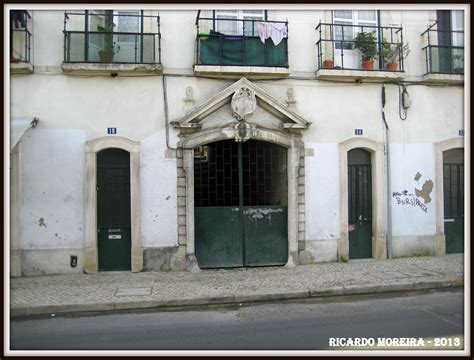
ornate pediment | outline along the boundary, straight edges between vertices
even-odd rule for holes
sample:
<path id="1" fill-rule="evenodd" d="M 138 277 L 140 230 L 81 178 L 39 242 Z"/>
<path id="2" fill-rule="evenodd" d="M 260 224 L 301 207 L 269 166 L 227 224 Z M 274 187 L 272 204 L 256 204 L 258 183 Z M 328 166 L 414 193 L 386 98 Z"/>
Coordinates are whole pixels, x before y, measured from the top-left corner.
<path id="1" fill-rule="evenodd" d="M 253 122 L 257 122 L 255 113 L 264 111 L 272 116 L 277 124 L 277 128 L 281 131 L 287 131 L 290 129 L 299 129 L 303 130 L 309 127 L 311 123 L 304 119 L 291 108 L 274 98 L 265 91 L 253 83 L 246 79 L 242 78 L 203 103 L 193 111 L 177 121 L 172 121 L 171 124 L 174 128 L 181 129 L 194 129 L 196 131 L 202 128 L 229 126 L 233 127 L 235 131 L 237 141 L 245 141 L 249 136 L 252 130 L 258 126 L 254 123 L 250 124 L 249 119 Z M 215 122 L 215 118 L 214 113 L 220 113 L 221 123 Z M 209 117 L 208 126 L 202 126 Z M 227 106 L 229 110 L 223 110 Z"/>

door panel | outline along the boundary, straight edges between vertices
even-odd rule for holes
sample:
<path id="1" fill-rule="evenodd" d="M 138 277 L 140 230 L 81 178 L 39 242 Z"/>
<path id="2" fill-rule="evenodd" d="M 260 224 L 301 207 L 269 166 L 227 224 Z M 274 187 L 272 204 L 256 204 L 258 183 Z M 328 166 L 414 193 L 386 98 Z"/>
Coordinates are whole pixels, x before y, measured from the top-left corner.
<path id="1" fill-rule="evenodd" d="M 244 143 L 236 143 L 233 139 L 213 143 L 195 150 L 195 231 L 196 257 L 201 268 L 279 265 L 286 264 L 288 248 L 287 235 L 287 192 L 286 149 L 270 143 L 250 140 Z"/>
<path id="2" fill-rule="evenodd" d="M 131 266 L 131 227 L 99 227 L 98 232 L 99 264 L 99 270 L 130 270 Z"/>
<path id="3" fill-rule="evenodd" d="M 285 265 L 288 259 L 287 224 L 287 207 L 245 207 L 243 214 L 244 235 L 245 243 L 245 265 L 252 266 Z"/>
<path id="4" fill-rule="evenodd" d="M 370 153 L 361 149 L 355 149 L 348 152 L 348 178 L 349 222 L 349 259 L 364 258 L 372 258 L 372 194 Z"/>
<path id="5" fill-rule="evenodd" d="M 130 160 L 129 153 L 120 149 L 107 149 L 97 153 L 97 202 L 98 246 L 99 270 L 131 270 L 131 233 L 130 200 Z"/>
<path id="6" fill-rule="evenodd" d="M 455 253 L 464 253 L 464 217 L 457 217 L 459 218 L 445 219 L 444 228 L 446 239 L 446 254 Z"/>
<path id="7" fill-rule="evenodd" d="M 240 207 L 201 207 L 195 209 L 195 230 L 196 246 L 195 250 L 198 263 L 200 268 L 231 267 L 238 267 L 243 266 L 243 261 L 241 221 Z"/>

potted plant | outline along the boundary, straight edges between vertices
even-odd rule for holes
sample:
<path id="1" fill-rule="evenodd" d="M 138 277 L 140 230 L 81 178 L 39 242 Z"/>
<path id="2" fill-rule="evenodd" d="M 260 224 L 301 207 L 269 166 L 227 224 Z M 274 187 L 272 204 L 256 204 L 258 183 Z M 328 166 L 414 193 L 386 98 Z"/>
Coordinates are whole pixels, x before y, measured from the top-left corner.
<path id="1" fill-rule="evenodd" d="M 404 44 L 399 43 L 397 44 L 390 43 L 384 39 L 382 43 L 381 56 L 385 64 L 387 70 L 392 71 L 396 71 L 398 67 L 398 62 L 400 58 L 405 59 L 410 52 L 409 45 L 408 43 Z"/>
<path id="2" fill-rule="evenodd" d="M 327 59 L 323 61 L 323 68 L 328 69 L 332 69 L 334 66 L 334 61 L 331 59 Z"/>
<path id="3" fill-rule="evenodd" d="M 323 54 L 325 59 L 323 61 L 323 68 L 327 69 L 331 69 L 334 68 L 334 50 L 333 45 L 331 41 L 323 41 Z M 330 38 L 330 32 L 329 34 L 327 29 L 324 34 L 329 38 Z"/>
<path id="4" fill-rule="evenodd" d="M 354 40 L 354 48 L 359 50 L 361 54 L 361 58 L 362 68 L 368 70 L 373 69 L 374 60 L 377 54 L 376 40 L 375 31 L 370 32 L 362 32 L 358 33 Z"/>
<path id="5" fill-rule="evenodd" d="M 103 46 L 102 50 L 98 52 L 101 62 L 108 63 L 112 63 L 114 54 L 117 54 L 120 50 L 120 46 L 115 46 L 115 42 L 113 42 L 113 29 L 116 25 L 114 23 L 110 23 L 105 26 L 97 25 L 97 31 L 103 33 Z"/>
<path id="6" fill-rule="evenodd" d="M 464 73 L 464 58 L 463 54 L 456 54 L 458 55 L 454 55 L 452 59 L 453 59 L 453 69 L 454 73 L 456 73 L 460 74 Z"/>
<path id="7" fill-rule="evenodd" d="M 18 58 L 13 55 L 11 55 L 10 60 L 11 63 L 17 63 L 21 62 L 21 59 Z"/>

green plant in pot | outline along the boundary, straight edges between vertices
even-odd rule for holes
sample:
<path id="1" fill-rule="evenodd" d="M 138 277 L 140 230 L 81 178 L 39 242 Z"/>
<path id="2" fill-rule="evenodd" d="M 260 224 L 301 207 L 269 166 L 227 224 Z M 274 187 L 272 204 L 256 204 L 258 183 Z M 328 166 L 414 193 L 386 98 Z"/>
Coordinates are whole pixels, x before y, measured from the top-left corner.
<path id="1" fill-rule="evenodd" d="M 464 58 L 463 54 L 457 54 L 452 57 L 453 61 L 453 69 L 454 73 L 460 73 L 460 74 L 464 73 Z"/>
<path id="2" fill-rule="evenodd" d="M 382 43 L 382 47 L 380 55 L 385 64 L 387 70 L 392 71 L 396 71 L 398 67 L 398 63 L 400 60 L 400 58 L 405 59 L 410 52 L 409 45 L 408 43 L 404 44 L 399 43 L 395 44 L 396 43 L 390 43 L 384 39 Z"/>
<path id="3" fill-rule="evenodd" d="M 110 23 L 104 26 L 97 25 L 97 31 L 102 33 L 103 39 L 103 48 L 98 53 L 100 58 L 100 62 L 109 63 L 113 62 L 114 54 L 117 54 L 120 50 L 120 46 L 116 46 L 113 40 L 113 29 L 116 25 L 114 23 Z"/>
<path id="4" fill-rule="evenodd" d="M 354 40 L 354 48 L 359 50 L 361 54 L 361 58 L 362 68 L 368 70 L 372 70 L 373 68 L 374 60 L 377 55 L 377 45 L 376 47 L 377 42 L 375 34 L 375 30 L 371 32 L 362 32 L 358 33 Z"/>

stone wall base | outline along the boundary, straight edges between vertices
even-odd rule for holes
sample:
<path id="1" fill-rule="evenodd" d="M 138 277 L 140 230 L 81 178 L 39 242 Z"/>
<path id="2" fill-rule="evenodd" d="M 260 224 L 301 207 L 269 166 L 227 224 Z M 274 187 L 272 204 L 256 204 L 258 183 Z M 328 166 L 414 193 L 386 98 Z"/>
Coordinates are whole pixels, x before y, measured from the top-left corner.
<path id="1" fill-rule="evenodd" d="M 409 235 L 405 236 L 392 236 L 392 256 L 395 257 L 418 256 L 428 256 L 435 255 L 436 235 Z"/>
<path id="2" fill-rule="evenodd" d="M 19 277 L 22 275 L 21 268 L 21 250 L 11 250 L 10 253 L 10 276 L 13 277 Z"/>
<path id="3" fill-rule="evenodd" d="M 315 240 L 310 240 L 306 241 L 305 249 L 311 254 L 313 263 L 332 262 L 338 260 L 337 253 L 337 247 L 338 243 L 337 239 L 320 239 Z"/>
<path id="4" fill-rule="evenodd" d="M 84 272 L 84 249 L 51 249 L 31 250 L 21 249 L 21 263 L 22 275 L 26 276 L 39 275 L 66 274 L 75 274 Z M 77 256 L 77 266 L 73 267 L 71 265 L 71 256 Z"/>

